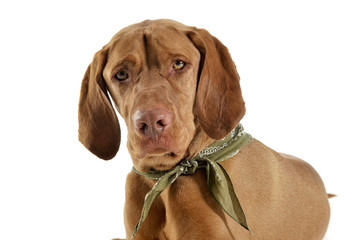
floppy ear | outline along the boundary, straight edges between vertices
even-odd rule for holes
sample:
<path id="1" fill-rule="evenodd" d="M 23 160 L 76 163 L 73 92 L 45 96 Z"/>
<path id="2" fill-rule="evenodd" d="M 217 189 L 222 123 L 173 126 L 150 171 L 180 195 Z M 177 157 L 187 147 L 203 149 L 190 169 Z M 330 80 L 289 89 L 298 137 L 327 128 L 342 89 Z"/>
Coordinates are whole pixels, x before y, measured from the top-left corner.
<path id="1" fill-rule="evenodd" d="M 245 114 L 245 103 L 243 99 L 239 82 L 239 77 L 234 63 L 226 47 L 216 38 L 211 35 L 204 29 L 194 29 L 196 30 L 188 34 L 189 37 L 201 54 L 201 58 L 198 76 L 199 77 L 196 98 L 196 116 L 199 120 L 204 131 L 213 139 L 220 139 L 226 136 L 239 122 Z"/>
<path id="2" fill-rule="evenodd" d="M 120 141 L 120 128 L 117 116 L 112 106 L 109 98 L 104 80 L 102 75 L 103 69 L 106 63 L 107 55 L 107 50 L 103 48 L 103 49 L 95 54 L 92 62 L 89 66 L 82 81 L 78 112 L 79 130 L 79 140 L 87 149 L 100 158 L 108 160 L 114 157 L 119 149 Z"/>

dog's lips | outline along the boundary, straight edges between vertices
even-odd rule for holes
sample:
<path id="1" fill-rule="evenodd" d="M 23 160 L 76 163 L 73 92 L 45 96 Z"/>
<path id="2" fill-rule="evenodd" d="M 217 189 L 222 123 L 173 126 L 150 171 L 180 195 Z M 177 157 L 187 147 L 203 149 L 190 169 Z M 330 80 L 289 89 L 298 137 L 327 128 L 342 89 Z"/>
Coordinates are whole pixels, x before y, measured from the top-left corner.
<path id="1" fill-rule="evenodd" d="M 176 146 L 172 140 L 164 137 L 159 137 L 157 138 L 151 138 L 145 139 L 141 142 L 140 147 L 141 151 L 140 158 L 153 157 L 162 157 L 166 156 L 173 157 L 181 153 L 180 152 L 180 151 Z"/>
<path id="2" fill-rule="evenodd" d="M 151 148 L 153 149 L 149 149 L 142 154 L 146 156 L 147 157 L 151 157 L 168 156 L 174 156 L 175 154 L 175 153 L 166 148 Z"/>
<path id="3" fill-rule="evenodd" d="M 137 156 L 136 157 L 135 166 L 139 168 L 138 170 L 146 172 L 147 171 L 151 169 L 162 170 L 168 170 L 172 168 L 182 159 L 183 159 L 183 155 L 179 155 L 165 149 L 157 148 Z"/>

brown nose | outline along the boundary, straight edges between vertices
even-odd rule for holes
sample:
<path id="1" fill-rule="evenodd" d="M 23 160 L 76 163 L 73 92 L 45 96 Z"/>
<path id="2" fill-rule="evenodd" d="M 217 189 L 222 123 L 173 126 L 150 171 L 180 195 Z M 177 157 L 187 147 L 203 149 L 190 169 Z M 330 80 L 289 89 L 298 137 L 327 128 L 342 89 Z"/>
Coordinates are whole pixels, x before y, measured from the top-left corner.
<path id="1" fill-rule="evenodd" d="M 153 137 L 161 135 L 166 128 L 171 124 L 171 117 L 170 112 L 163 108 L 153 108 L 155 109 L 138 110 L 134 113 L 133 118 L 134 125 L 137 131 L 140 133 L 145 136 L 153 136 Z"/>

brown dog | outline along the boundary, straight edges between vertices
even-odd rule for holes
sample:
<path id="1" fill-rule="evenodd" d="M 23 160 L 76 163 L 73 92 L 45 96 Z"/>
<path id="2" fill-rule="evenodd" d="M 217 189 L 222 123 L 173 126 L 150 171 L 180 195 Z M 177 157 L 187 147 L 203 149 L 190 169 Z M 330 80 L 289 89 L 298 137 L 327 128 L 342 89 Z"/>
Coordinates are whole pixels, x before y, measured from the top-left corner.
<path id="1" fill-rule="evenodd" d="M 205 30 L 186 26 L 170 20 L 143 21 L 128 27 L 117 33 L 103 49 L 96 53 L 83 79 L 79 106 L 79 139 L 91 152 L 103 159 L 112 159 L 118 151 L 120 140 L 120 129 L 117 117 L 107 93 L 108 90 L 118 111 L 124 119 L 128 129 L 128 148 L 135 168 L 143 173 L 151 169 L 166 170 L 173 168 L 182 160 L 195 156 L 199 151 L 213 142 L 226 136 L 238 123 L 246 112 L 236 69 L 227 48 L 218 40 Z M 321 179 L 314 169 L 305 162 L 292 156 L 275 152 L 255 139 L 251 143 L 241 149 L 238 154 L 222 163 L 233 183 L 235 191 L 248 219 L 248 223 L 253 235 L 228 216 L 218 205 L 207 189 L 205 171 L 201 170 L 190 176 L 181 176 L 156 199 L 151 208 L 147 218 L 134 239 L 172 239 L 233 239 L 288 240 L 320 240 L 324 235 L 328 225 L 330 213 L 327 193 Z M 127 178 L 126 189 L 125 222 L 127 239 L 131 239 L 132 232 L 139 219 L 146 194 L 150 191 L 155 182 L 131 171 Z"/>

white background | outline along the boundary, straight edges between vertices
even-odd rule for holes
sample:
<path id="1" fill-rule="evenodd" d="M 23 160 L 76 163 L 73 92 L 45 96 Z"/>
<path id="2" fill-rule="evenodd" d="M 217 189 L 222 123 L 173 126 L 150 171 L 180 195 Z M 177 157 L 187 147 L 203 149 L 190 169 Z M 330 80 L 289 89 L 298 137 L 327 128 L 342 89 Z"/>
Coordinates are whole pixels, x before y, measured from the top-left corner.
<path id="1" fill-rule="evenodd" d="M 122 142 L 120 152 L 113 160 L 106 162 L 98 159 L 84 148 L 77 140 L 77 107 L 82 77 L 94 54 L 119 30 L 127 25 L 147 19 L 170 18 L 186 24 L 207 29 L 229 48 L 241 77 L 241 84 L 248 111 L 242 122 L 247 132 L 276 150 L 293 154 L 306 160 L 313 165 L 322 177 L 329 193 L 338 194 L 337 198 L 331 199 L 332 216 L 326 240 L 360 239 L 360 182 L 361 86 L 361 12 L 360 1 L 335 0 L 212 1 L 120 1 L 1 1 L 0 6 L 0 161 L 0 240 L 37 239 L 73 240 L 77 239 L 96 240 L 125 236 L 123 224 L 124 180 L 133 165 L 125 147 L 126 130 L 122 121 Z"/>

